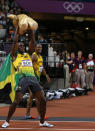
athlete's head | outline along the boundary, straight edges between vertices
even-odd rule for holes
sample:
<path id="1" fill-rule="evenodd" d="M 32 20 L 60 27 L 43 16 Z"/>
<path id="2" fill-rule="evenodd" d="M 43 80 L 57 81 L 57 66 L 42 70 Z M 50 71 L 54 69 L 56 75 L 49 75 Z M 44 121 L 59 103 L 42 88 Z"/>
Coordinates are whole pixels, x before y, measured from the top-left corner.
<path id="1" fill-rule="evenodd" d="M 37 44 L 35 48 L 35 50 L 37 54 L 41 54 L 42 50 L 42 45 L 41 44 Z"/>
<path id="2" fill-rule="evenodd" d="M 22 54 L 23 53 L 25 52 L 25 48 L 23 42 L 18 42 L 18 52 Z"/>

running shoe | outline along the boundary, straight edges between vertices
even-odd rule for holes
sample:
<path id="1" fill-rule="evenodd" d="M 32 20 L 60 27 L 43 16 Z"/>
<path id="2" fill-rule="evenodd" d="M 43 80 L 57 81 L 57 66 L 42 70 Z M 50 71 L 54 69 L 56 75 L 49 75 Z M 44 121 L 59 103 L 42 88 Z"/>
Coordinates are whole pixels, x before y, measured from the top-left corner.
<path id="1" fill-rule="evenodd" d="M 42 123 L 39 124 L 40 127 L 53 127 L 55 125 L 49 124 L 49 123 L 45 121 L 42 125 Z"/>
<path id="2" fill-rule="evenodd" d="M 27 115 L 23 118 L 28 119 L 36 119 L 30 115 Z"/>
<path id="3" fill-rule="evenodd" d="M 2 128 L 6 128 L 10 125 L 9 124 L 6 120 L 2 126 Z"/>

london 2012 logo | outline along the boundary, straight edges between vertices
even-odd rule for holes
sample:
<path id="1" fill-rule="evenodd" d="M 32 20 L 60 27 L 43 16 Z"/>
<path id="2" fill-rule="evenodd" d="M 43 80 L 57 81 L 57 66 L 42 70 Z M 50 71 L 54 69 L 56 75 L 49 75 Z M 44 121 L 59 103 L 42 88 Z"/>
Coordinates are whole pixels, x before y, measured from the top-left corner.
<path id="1" fill-rule="evenodd" d="M 66 11 L 67 9 L 67 12 L 72 13 L 72 12 L 77 13 L 78 13 L 82 10 L 84 9 L 84 3 L 80 2 L 79 3 L 77 2 L 64 2 L 63 6 Z"/>

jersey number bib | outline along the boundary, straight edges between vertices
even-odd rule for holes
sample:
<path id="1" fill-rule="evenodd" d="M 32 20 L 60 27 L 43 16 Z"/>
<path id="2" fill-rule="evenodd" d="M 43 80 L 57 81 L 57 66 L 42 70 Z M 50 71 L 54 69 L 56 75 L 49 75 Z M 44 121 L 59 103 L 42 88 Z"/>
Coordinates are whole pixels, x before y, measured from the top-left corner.
<path id="1" fill-rule="evenodd" d="M 22 60 L 22 66 L 25 67 L 32 67 L 33 66 L 31 61 L 29 60 Z"/>

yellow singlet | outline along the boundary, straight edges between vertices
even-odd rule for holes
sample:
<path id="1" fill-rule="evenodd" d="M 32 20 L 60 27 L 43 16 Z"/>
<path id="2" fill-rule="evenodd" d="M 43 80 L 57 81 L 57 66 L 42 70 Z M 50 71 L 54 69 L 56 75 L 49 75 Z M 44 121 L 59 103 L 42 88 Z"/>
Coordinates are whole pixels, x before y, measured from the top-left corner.
<path id="1" fill-rule="evenodd" d="M 30 57 L 27 53 L 22 54 L 18 53 L 17 56 L 16 60 L 13 62 L 13 64 L 17 70 L 18 73 L 23 74 L 27 76 L 35 76 L 35 75 L 33 67 L 32 61 Z"/>
<path id="2" fill-rule="evenodd" d="M 33 66 L 34 66 L 35 73 L 38 78 L 40 78 L 42 70 L 43 70 L 43 59 L 41 55 L 37 55 L 37 53 L 35 52 L 32 54 L 35 55 L 37 57 L 37 61 L 35 62 Z"/>

